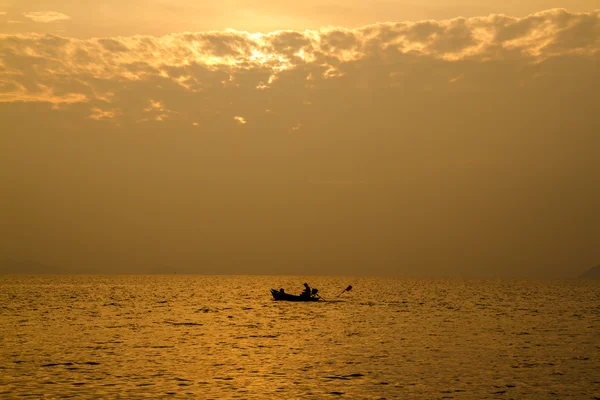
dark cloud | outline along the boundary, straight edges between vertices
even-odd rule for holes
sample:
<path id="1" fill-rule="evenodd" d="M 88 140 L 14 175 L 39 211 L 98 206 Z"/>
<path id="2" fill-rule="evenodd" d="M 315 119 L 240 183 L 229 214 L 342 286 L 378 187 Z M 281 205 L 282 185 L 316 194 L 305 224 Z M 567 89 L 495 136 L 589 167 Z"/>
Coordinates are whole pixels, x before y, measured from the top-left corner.
<path id="1" fill-rule="evenodd" d="M 433 39 L 430 47 L 436 51 L 442 53 L 457 53 L 468 47 L 476 45 L 477 42 L 473 35 L 472 29 L 471 28 L 464 19 L 456 19 L 451 22 L 442 33 L 437 34 L 434 40 Z"/>
<path id="2" fill-rule="evenodd" d="M 99 39 L 98 42 L 100 44 L 104 47 L 103 48 L 109 52 L 127 52 L 128 50 L 127 46 L 126 46 L 117 40 L 113 39 Z"/>
<path id="3" fill-rule="evenodd" d="M 295 57 L 301 51 L 309 53 L 313 52 L 312 40 L 301 33 L 290 31 L 289 32 L 283 31 L 270 35 L 265 38 L 268 44 L 267 45 L 266 50 L 272 50 L 277 54 L 281 54 L 290 59 Z M 296 57 L 295 62 L 299 61 Z"/>
<path id="4" fill-rule="evenodd" d="M 358 44 L 358 41 L 355 34 L 351 31 L 337 30 L 332 30 L 325 33 L 320 37 L 322 45 L 321 46 L 325 51 L 334 50 L 348 50 L 356 48 Z"/>
<path id="5" fill-rule="evenodd" d="M 444 26 L 436 21 L 421 21 L 423 22 L 418 22 L 412 25 L 410 29 L 406 29 L 406 38 L 410 41 L 425 43 L 429 42 L 434 35 L 438 35 L 444 32 Z"/>

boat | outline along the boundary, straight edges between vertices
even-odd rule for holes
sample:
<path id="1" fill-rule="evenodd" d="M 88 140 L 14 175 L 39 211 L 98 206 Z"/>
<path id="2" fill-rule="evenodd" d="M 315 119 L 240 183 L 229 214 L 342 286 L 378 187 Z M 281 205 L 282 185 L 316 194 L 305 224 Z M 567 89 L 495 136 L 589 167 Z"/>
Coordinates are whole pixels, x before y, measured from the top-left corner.
<path id="1" fill-rule="evenodd" d="M 302 302 L 319 301 L 320 299 L 316 294 L 316 292 L 310 296 L 302 296 L 285 293 L 286 292 L 274 289 L 271 289 L 271 293 L 275 301 L 276 300 Z"/>

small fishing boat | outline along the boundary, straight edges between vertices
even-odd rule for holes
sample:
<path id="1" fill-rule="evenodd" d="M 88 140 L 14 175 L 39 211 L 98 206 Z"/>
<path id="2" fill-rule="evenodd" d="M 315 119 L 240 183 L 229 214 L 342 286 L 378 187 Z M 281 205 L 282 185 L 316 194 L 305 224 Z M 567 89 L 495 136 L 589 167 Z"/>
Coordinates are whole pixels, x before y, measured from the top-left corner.
<path id="1" fill-rule="evenodd" d="M 319 301 L 320 299 L 316 294 L 316 292 L 310 296 L 305 295 L 303 296 L 296 295 L 285 293 L 284 291 L 273 289 L 271 289 L 271 293 L 274 299 L 274 300 L 293 301 L 300 302 L 315 301 Z"/>

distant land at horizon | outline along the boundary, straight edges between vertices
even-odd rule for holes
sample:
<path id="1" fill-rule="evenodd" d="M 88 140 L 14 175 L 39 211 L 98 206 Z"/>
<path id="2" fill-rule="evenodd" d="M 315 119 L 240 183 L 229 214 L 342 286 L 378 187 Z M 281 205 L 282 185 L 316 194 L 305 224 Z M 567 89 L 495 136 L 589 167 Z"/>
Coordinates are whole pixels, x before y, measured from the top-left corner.
<path id="1" fill-rule="evenodd" d="M 600 279 L 600 264 L 596 266 L 589 269 L 579 276 L 580 279 Z"/>
<path id="2" fill-rule="evenodd" d="M 200 272 L 189 267 L 176 267 L 168 265 L 149 266 L 145 268 L 126 269 L 118 272 L 93 269 L 84 269 L 46 264 L 30 260 L 16 260 L 7 258 L 0 261 L 0 275 L 50 275 L 54 274 L 95 275 L 112 275 L 116 274 L 139 275 L 171 275 L 175 274 L 186 275 L 278 275 L 301 276 L 336 276 L 340 274 L 319 273 L 312 269 L 305 271 L 295 271 L 298 273 L 275 273 L 271 271 L 265 271 L 253 274 L 243 274 L 229 268 L 218 271 L 212 269 Z M 539 277 L 523 276 L 491 275 L 487 276 L 468 274 L 429 274 L 425 273 L 420 275 L 397 273 L 389 276 L 426 277 L 488 278 L 543 279 L 561 279 L 554 277 Z M 580 274 L 576 274 L 562 279 L 600 279 L 600 264 Z M 351 273 L 347 275 L 370 276 L 370 274 L 360 273 Z"/>

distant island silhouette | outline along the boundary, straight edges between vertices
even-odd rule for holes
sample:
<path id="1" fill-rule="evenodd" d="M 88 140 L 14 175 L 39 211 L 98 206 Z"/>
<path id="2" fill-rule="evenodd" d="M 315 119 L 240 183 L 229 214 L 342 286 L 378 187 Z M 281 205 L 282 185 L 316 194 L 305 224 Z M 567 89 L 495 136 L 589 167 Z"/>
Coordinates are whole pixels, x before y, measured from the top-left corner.
<path id="1" fill-rule="evenodd" d="M 600 279 L 600 264 L 596 266 L 591 268 L 582 274 L 579 278 L 586 279 Z"/>

